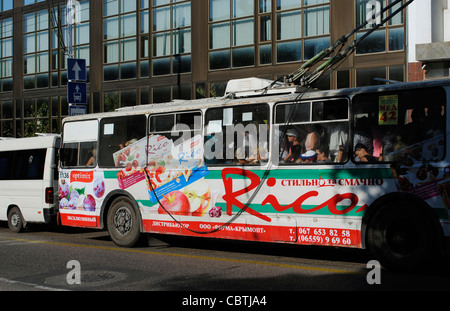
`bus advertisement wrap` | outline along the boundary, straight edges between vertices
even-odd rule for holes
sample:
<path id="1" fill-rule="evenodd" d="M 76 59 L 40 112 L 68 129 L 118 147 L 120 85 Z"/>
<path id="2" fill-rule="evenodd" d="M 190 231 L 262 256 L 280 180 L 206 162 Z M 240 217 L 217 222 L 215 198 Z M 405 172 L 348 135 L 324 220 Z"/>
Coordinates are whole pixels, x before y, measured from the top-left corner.
<path id="1" fill-rule="evenodd" d="M 71 119 L 64 124 L 66 139 L 59 179 L 61 223 L 69 226 L 107 228 L 113 242 L 122 247 L 131 247 L 142 233 L 151 233 L 270 242 L 361 248 L 371 248 L 383 262 L 397 262 L 398 251 L 409 251 L 398 247 L 384 232 L 392 232 L 395 237 L 408 238 L 408 243 L 423 254 L 431 253 L 429 237 L 440 234 L 443 238 L 450 236 L 449 205 L 450 171 L 448 161 L 447 127 L 448 83 L 436 82 L 434 87 L 415 84 L 385 86 L 386 90 L 374 88 L 303 94 L 300 101 L 297 94 L 257 96 L 251 99 L 212 99 L 174 103 L 170 111 L 161 106 L 142 106 L 142 111 L 122 110 L 113 115 L 98 114 L 95 119 Z M 92 150 L 97 162 L 90 166 L 83 163 Z M 409 235 L 409 228 L 414 228 L 421 236 Z M 406 261 L 411 257 L 406 253 L 398 255 Z M 433 104 L 426 100 L 430 96 L 436 97 Z M 381 258 L 392 253 L 392 258 Z M 74 135 L 82 130 L 83 136 Z"/>
<path id="2" fill-rule="evenodd" d="M 105 196 L 105 180 L 103 172 L 87 171 L 80 171 L 61 171 L 59 175 L 65 178 L 60 178 L 59 185 L 59 189 L 60 201 L 59 206 L 61 218 L 61 223 L 68 226 L 73 225 L 85 227 L 98 227 L 100 210 Z"/>

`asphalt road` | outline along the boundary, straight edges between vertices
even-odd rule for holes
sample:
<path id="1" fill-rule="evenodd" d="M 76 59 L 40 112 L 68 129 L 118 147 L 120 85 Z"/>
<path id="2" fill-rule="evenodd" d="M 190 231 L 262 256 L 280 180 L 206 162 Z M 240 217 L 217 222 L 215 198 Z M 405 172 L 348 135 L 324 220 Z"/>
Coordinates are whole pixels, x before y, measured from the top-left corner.
<path id="1" fill-rule="evenodd" d="M 106 232 L 62 227 L 33 226 L 24 233 L 12 234 L 5 223 L 0 223 L 0 291 L 152 291 L 162 295 L 173 292 L 177 293 L 172 303 L 195 303 L 195 296 L 203 292 L 210 292 L 221 297 L 222 305 L 227 303 L 225 292 L 252 293 L 260 300 L 261 294 L 314 291 L 361 291 L 450 290 L 450 269 L 443 267 L 430 272 L 421 271 L 415 274 L 400 274 L 381 269 L 377 275 L 380 284 L 369 285 L 367 280 L 368 274 L 375 271 L 366 267 L 372 257 L 364 251 L 348 249 L 317 247 L 302 247 L 290 245 L 266 244 L 219 240 L 146 235 L 138 247 L 127 249 L 115 246 Z"/>

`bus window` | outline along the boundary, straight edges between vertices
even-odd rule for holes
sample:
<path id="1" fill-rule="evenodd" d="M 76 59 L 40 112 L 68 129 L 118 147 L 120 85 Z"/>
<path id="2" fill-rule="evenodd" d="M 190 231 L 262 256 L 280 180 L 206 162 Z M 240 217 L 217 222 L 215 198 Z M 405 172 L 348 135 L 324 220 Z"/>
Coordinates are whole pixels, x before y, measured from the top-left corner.
<path id="1" fill-rule="evenodd" d="M 105 118 L 100 121 L 100 140 L 98 158 L 99 156 L 99 166 L 104 167 L 125 167 L 128 158 L 121 156 L 126 154 L 129 146 L 141 140 L 146 138 L 146 115 L 138 115 L 136 116 L 126 116 L 111 118 Z"/>
<path id="2" fill-rule="evenodd" d="M 446 98 L 445 91 L 440 88 L 429 88 L 395 92 L 396 93 L 378 93 L 357 95 L 354 99 L 354 134 L 353 141 L 354 161 L 360 163 L 369 162 L 385 162 L 438 161 L 443 160 L 445 153 L 445 108 Z"/>
<path id="3" fill-rule="evenodd" d="M 96 160 L 97 148 L 97 142 L 78 142 L 76 143 L 65 143 L 63 148 L 61 152 L 61 161 L 63 167 L 95 167 L 97 162 Z"/>
<path id="4" fill-rule="evenodd" d="M 348 159 L 349 123 L 349 108 L 347 99 L 332 99 L 323 101 L 296 103 L 282 103 L 277 105 L 275 109 L 275 118 L 278 129 L 279 145 L 279 160 L 281 164 L 287 164 L 291 165 L 300 164 L 316 164 L 345 163 Z"/>
<path id="5" fill-rule="evenodd" d="M 61 151 L 61 165 L 64 167 L 95 167 L 97 163 L 96 159 L 98 131 L 98 120 L 86 120 L 88 121 L 76 122 L 69 122 L 64 124 L 64 142 Z"/>
<path id="6" fill-rule="evenodd" d="M 269 146 L 268 142 L 269 128 L 269 106 L 265 104 L 257 104 L 255 105 L 246 105 L 240 106 L 209 109 L 206 113 L 205 159 L 208 165 L 220 164 L 235 165 L 255 165 L 267 162 L 269 154 Z"/>
<path id="7" fill-rule="evenodd" d="M 173 140 L 175 146 L 176 146 L 200 134 L 201 134 L 202 124 L 201 112 L 197 112 L 178 113 L 174 113 L 159 115 L 152 115 L 150 118 L 150 134 L 164 136 L 170 140 Z"/>

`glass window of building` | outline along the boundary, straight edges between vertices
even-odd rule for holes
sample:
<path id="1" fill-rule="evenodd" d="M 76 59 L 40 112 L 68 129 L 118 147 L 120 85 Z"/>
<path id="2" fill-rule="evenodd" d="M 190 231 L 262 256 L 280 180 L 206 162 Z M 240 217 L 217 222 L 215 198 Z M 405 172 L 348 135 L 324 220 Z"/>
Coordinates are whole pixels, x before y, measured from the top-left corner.
<path id="1" fill-rule="evenodd" d="M 0 121 L 1 119 L 0 126 L 0 137 L 15 137 L 14 128 L 14 106 L 12 101 L 3 101 L 5 102 L 0 102 L 0 110 L 1 116 Z"/>
<path id="2" fill-rule="evenodd" d="M 11 18 L 0 20 L 0 66 L 1 92 L 9 92 L 13 90 L 13 19 Z"/>
<path id="3" fill-rule="evenodd" d="M 306 60 L 311 58 L 324 49 L 330 47 L 330 6 L 329 1 L 321 0 L 304 0 L 302 6 L 300 1 L 286 0 L 277 0 L 277 14 L 276 30 L 277 36 L 277 63 Z"/>
<path id="4" fill-rule="evenodd" d="M 230 0 L 210 0 L 209 16 L 210 60 L 210 70 L 222 69 L 279 63 L 308 60 L 321 51 L 330 46 L 330 5 L 328 0 L 306 0 L 302 1 L 286 0 L 261 0 L 253 2 Z M 255 48 L 259 52 L 255 60 Z"/>
<path id="5" fill-rule="evenodd" d="M 191 53 L 192 49 L 191 28 L 191 1 L 167 0 L 152 0 L 152 76 L 173 75 L 191 72 Z"/>
<path id="6" fill-rule="evenodd" d="M 104 42 L 104 55 L 103 59 L 104 65 L 104 80 L 107 81 L 129 79 L 137 78 L 137 58 L 138 44 L 137 40 L 138 10 L 137 1 L 123 0 L 104 0 L 104 34 L 103 38 Z"/>
<path id="7" fill-rule="evenodd" d="M 209 46 L 210 50 L 209 57 L 209 66 L 211 70 L 230 68 L 253 66 L 255 65 L 255 5 L 256 1 L 220 0 L 209 0 Z M 264 15 L 266 19 L 270 19 L 270 15 Z M 271 40 L 266 37 L 264 41 Z"/>
<path id="8" fill-rule="evenodd" d="M 49 20 L 50 22 L 48 10 L 40 10 L 42 11 L 33 12 L 24 14 L 24 20 L 23 24 L 24 34 L 23 36 L 24 44 L 23 68 L 24 72 L 23 82 L 24 89 L 44 88 L 49 87 Z"/>
<path id="9" fill-rule="evenodd" d="M 386 24 L 363 40 L 359 45 L 356 52 L 358 54 L 378 53 L 400 51 L 404 50 L 404 37 L 405 33 L 404 28 L 404 11 L 395 16 Z M 394 0 L 356 0 L 356 24 L 360 25 L 368 21 L 370 21 L 364 29 L 357 33 L 357 38 L 361 38 L 367 31 L 369 29 L 380 22 L 389 15 L 395 12 L 402 4 L 398 4 L 387 10 L 385 14 L 376 16 L 377 12 L 381 12 L 386 7 L 394 2 Z"/>
<path id="10" fill-rule="evenodd" d="M 47 0 L 24 0 L 24 6 L 30 5 L 41 2 L 45 2 Z M 11 1 L 13 0 L 9 0 Z"/>
<path id="11" fill-rule="evenodd" d="M 0 11 L 8 11 L 13 9 L 13 0 L 1 0 L 0 3 Z"/>
<path id="12" fill-rule="evenodd" d="M 73 58 L 81 58 L 86 60 L 88 81 L 89 81 L 90 53 L 90 24 L 89 19 L 90 15 L 89 10 L 89 0 L 78 0 L 79 6 L 75 11 L 73 19 L 77 22 L 72 29 Z M 67 55 L 69 32 L 69 28 L 66 10 L 67 10 L 66 5 L 61 5 L 59 9 L 59 17 L 56 9 L 53 10 L 52 24 L 54 27 L 52 34 L 53 40 L 58 40 L 59 33 L 63 34 L 59 39 L 60 43 L 63 49 L 59 51 L 60 63 L 61 84 L 63 85 L 67 84 Z M 58 44 L 54 41 L 52 43 L 52 49 L 58 48 Z M 57 58 L 56 54 L 57 50 L 52 50 L 52 58 Z M 53 70 L 57 69 L 57 64 L 55 63 L 51 65 Z M 61 25 L 59 29 L 56 25 Z"/>
<path id="13" fill-rule="evenodd" d="M 140 73 L 141 78 L 149 77 L 149 68 L 150 68 L 149 64 L 150 42 L 150 17 L 149 0 L 140 0 L 139 17 L 139 51 L 140 67 L 139 65 Z"/>

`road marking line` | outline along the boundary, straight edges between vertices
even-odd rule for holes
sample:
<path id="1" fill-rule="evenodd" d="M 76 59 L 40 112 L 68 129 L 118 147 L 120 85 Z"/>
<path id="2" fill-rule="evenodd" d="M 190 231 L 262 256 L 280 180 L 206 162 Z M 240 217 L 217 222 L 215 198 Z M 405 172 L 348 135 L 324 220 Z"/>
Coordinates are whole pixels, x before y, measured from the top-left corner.
<path id="1" fill-rule="evenodd" d="M 214 257 L 194 255 L 190 255 L 173 253 L 168 253 L 152 251 L 114 247 L 89 245 L 69 243 L 54 242 L 48 241 L 31 240 L 11 238 L 0 237 L 0 240 L 10 240 L 38 244 L 42 244 L 58 246 L 75 247 L 104 250 L 125 252 L 132 253 L 149 254 L 151 255 L 166 256 L 195 259 L 218 261 L 237 263 L 260 265 L 301 270 L 306 270 L 331 273 L 350 274 L 365 274 L 360 271 L 355 271 L 335 269 L 326 268 L 309 266 L 305 266 L 275 263 L 259 261 L 236 259 Z"/>
<path id="2" fill-rule="evenodd" d="M 4 278 L 0 278 L 0 282 L 11 284 L 23 285 L 28 287 L 32 287 L 40 290 L 51 291 L 67 291 L 69 290 L 63 289 L 53 288 L 36 284 L 18 281 L 6 279 Z"/>

